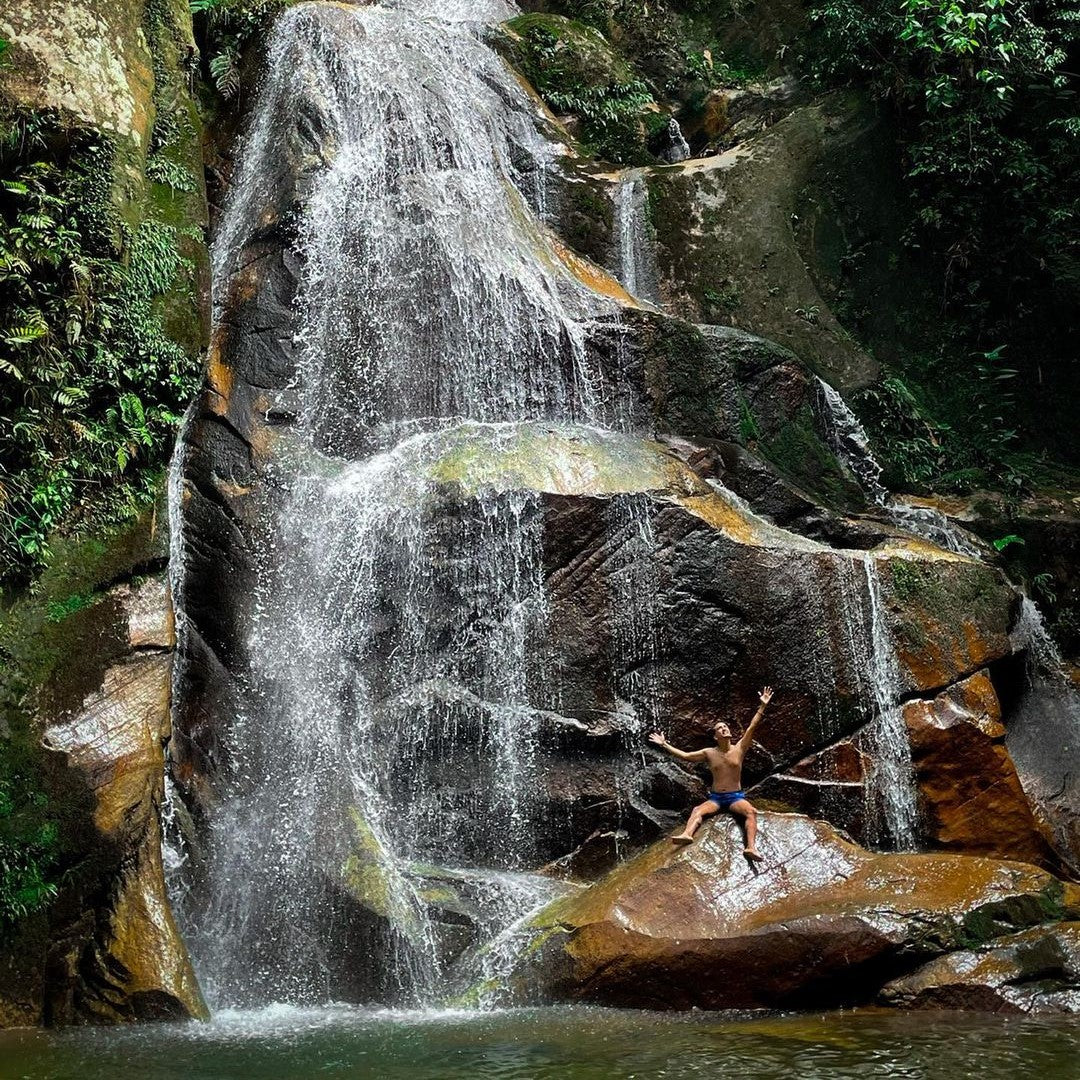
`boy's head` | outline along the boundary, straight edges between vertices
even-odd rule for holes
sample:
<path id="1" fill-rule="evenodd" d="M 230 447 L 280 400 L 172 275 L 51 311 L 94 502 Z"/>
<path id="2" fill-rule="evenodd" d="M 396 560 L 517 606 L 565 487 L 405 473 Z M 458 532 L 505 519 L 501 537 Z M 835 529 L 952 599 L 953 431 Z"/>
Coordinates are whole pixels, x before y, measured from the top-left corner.
<path id="1" fill-rule="evenodd" d="M 721 746 L 725 746 L 729 744 L 731 739 L 731 730 L 728 724 L 722 721 L 716 723 L 712 729 L 715 741 Z"/>

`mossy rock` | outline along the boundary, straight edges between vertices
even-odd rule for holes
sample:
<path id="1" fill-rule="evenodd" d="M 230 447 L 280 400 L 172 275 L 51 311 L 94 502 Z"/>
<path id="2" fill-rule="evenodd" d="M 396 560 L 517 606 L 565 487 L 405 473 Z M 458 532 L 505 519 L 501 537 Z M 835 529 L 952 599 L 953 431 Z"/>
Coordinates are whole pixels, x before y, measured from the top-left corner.
<path id="1" fill-rule="evenodd" d="M 630 164 L 645 164 L 655 160 L 647 148 L 648 137 L 667 124 L 667 118 L 656 105 L 649 87 L 597 28 L 557 15 L 535 13 L 516 17 L 503 24 L 492 41 L 556 114 L 575 116 L 580 123 L 581 149 L 592 156 Z"/>

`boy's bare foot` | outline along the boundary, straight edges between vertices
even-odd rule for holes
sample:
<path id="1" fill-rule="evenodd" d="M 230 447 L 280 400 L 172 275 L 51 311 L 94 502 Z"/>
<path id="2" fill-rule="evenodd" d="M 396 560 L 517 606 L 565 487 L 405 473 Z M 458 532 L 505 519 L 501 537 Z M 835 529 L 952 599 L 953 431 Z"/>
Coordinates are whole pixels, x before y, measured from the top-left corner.
<path id="1" fill-rule="evenodd" d="M 689 844 L 693 841 L 693 837 L 684 833 L 682 833 L 671 837 L 672 843 L 679 846 L 683 846 Z"/>
<path id="2" fill-rule="evenodd" d="M 743 854 L 746 859 L 751 862 L 762 862 L 763 858 L 757 851 L 756 849 L 747 847 L 744 850 Z"/>

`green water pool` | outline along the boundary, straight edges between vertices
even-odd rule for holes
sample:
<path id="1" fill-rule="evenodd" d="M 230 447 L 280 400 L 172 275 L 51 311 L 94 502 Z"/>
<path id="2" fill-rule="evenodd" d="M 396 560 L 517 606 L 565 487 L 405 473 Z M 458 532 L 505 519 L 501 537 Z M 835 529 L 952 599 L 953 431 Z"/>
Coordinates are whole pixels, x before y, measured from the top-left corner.
<path id="1" fill-rule="evenodd" d="M 939 1013 L 892 1014 L 857 1012 L 747 1019 L 714 1014 L 673 1015 L 573 1007 L 478 1013 L 406 1013 L 340 1006 L 312 1009 L 277 1006 L 255 1012 L 227 1012 L 206 1023 L 0 1033 L 1 1080 L 99 1080 L 138 1077 L 142 1080 L 328 1080 L 369 1077 L 390 1080 L 515 1080 L 708 1077 L 712 1080 L 770 1080 L 774 1078 L 977 1078 L 981 1080 L 1078 1080 L 1080 1076 L 1080 1019 L 1034 1019 Z"/>

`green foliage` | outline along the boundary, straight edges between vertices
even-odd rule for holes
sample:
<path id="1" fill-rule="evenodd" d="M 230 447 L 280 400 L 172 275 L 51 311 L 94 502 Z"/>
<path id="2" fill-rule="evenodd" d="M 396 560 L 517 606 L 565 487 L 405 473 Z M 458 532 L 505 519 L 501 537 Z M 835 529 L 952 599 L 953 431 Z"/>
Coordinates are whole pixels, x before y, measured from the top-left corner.
<path id="1" fill-rule="evenodd" d="M 967 492 L 987 487 L 1015 497 L 1030 488 L 1056 480 L 1058 471 L 1044 457 L 1023 449 L 1016 424 L 1018 370 L 1006 363 L 1001 349 L 971 355 L 965 351 L 962 340 L 954 337 L 944 343 L 938 353 L 906 356 L 903 371 L 886 368 L 880 382 L 856 395 L 854 402 L 886 470 L 885 480 L 893 489 Z"/>
<path id="2" fill-rule="evenodd" d="M 658 114 L 650 88 L 614 52 L 598 30 L 585 24 L 549 16 L 525 15 L 511 21 L 510 26 L 515 33 L 514 56 L 529 81 L 555 112 L 580 116 L 582 123 L 582 137 L 588 151 L 596 156 L 617 162 L 640 163 L 650 160 L 644 145 L 648 131 L 646 109 Z"/>
<path id="3" fill-rule="evenodd" d="M 37 764 L 31 760 L 23 742 L 8 738 L 0 756 L 0 929 L 44 907 L 58 891 L 54 877 L 58 851 L 59 829 L 49 810 L 49 800 L 39 786 Z"/>
<path id="4" fill-rule="evenodd" d="M 1080 122 L 1075 54 L 1080 43 L 1080 16 L 1071 0 L 825 0 L 810 13 L 816 28 L 807 55 L 818 76 L 829 82 L 858 81 L 897 107 L 907 177 L 916 215 L 907 239 L 941 261 L 945 301 L 979 342 L 1000 340 L 1036 307 L 1053 314 L 1080 300 Z"/>
<path id="5" fill-rule="evenodd" d="M 239 90 L 243 52 L 248 43 L 269 26 L 275 16 L 293 0 L 189 0 L 189 4 L 201 42 L 208 75 L 219 94 L 226 99 L 234 97 Z"/>
<path id="6" fill-rule="evenodd" d="M 144 501 L 151 487 L 150 473 L 161 465 L 183 406 L 198 386 L 199 362 L 171 339 L 162 326 L 158 297 L 190 280 L 192 265 L 178 254 L 176 229 L 150 220 L 134 227 L 121 220 L 109 201 L 114 149 L 99 140 L 74 146 L 67 160 L 20 160 L 19 153 L 0 154 L 0 546 L 0 577 L 36 566 L 47 556 L 47 535 L 76 522 L 98 526 L 124 517 Z M 25 123 L 6 143 L 27 146 L 43 129 L 30 133 Z"/>
<path id="7" fill-rule="evenodd" d="M 992 545 L 996 551 L 1000 552 L 1004 550 L 1009 546 L 1014 544 L 1022 546 L 1025 542 L 1022 537 L 1015 534 L 1009 534 L 993 540 Z"/>

